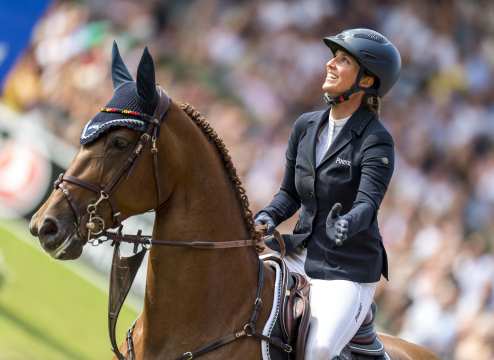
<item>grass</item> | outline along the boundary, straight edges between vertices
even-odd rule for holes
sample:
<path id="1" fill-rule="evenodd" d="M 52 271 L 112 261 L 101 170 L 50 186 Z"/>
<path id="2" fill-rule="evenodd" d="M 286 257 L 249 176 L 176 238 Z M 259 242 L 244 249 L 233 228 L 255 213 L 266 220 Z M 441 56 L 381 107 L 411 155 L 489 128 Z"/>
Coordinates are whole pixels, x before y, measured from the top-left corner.
<path id="1" fill-rule="evenodd" d="M 107 330 L 107 308 L 108 294 L 79 275 L 81 266 L 75 262 L 63 262 L 54 260 L 42 251 L 36 240 L 27 233 L 27 224 L 19 231 L 19 224 L 0 220 L 0 360 L 34 359 L 38 360 L 77 359 L 108 359 L 112 357 Z M 136 311 L 123 307 L 117 331 L 117 338 L 121 341 L 126 330 L 137 315 Z M 2 272 L 5 278 L 1 282 Z"/>

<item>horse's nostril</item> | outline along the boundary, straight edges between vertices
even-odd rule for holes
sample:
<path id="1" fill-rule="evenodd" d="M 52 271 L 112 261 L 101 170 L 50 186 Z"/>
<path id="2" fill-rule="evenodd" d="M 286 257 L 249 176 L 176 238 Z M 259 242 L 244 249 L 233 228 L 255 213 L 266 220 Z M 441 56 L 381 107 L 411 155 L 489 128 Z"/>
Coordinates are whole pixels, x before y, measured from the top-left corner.
<path id="1" fill-rule="evenodd" d="M 58 227 L 57 222 L 55 219 L 51 218 L 45 218 L 41 227 L 39 230 L 39 236 L 45 238 L 52 238 L 56 236 L 58 232 Z"/>

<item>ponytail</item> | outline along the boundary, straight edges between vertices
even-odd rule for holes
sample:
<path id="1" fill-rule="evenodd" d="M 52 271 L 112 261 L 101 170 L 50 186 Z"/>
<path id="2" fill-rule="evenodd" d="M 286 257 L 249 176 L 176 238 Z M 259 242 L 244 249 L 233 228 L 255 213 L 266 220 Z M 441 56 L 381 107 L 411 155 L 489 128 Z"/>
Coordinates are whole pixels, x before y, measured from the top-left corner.
<path id="1" fill-rule="evenodd" d="M 369 110 L 374 113 L 374 114 L 379 115 L 381 106 L 381 98 L 374 94 L 365 94 L 362 100 L 362 104 Z"/>

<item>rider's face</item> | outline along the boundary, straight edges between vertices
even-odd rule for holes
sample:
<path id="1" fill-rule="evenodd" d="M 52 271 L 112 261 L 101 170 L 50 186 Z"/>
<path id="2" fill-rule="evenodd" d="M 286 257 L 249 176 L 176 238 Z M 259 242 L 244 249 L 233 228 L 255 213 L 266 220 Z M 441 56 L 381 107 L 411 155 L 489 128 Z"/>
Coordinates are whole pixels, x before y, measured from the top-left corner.
<path id="1" fill-rule="evenodd" d="M 329 60 L 326 64 L 326 71 L 327 73 L 325 81 L 322 86 L 322 90 L 330 95 L 336 96 L 350 89 L 354 83 L 358 74 L 359 66 L 356 60 L 350 55 L 344 51 L 340 50 L 337 50 L 334 57 Z"/>

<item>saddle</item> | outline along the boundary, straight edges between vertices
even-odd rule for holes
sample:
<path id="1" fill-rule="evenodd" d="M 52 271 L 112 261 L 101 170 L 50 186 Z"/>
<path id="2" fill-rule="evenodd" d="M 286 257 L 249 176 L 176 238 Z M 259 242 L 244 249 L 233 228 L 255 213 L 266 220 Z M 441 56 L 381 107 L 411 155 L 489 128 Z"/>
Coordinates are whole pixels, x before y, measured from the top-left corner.
<path id="1" fill-rule="evenodd" d="M 292 350 L 289 354 L 277 348 L 271 347 L 269 351 L 271 360 L 280 359 L 300 360 L 304 359 L 306 341 L 309 330 L 310 320 L 310 285 L 306 278 L 299 274 L 295 273 L 289 271 L 284 260 L 277 256 L 271 255 L 261 257 L 263 261 L 275 263 L 278 265 L 280 270 L 278 298 L 274 298 L 274 305 L 277 310 L 277 317 L 274 321 L 271 327 L 271 335 L 275 337 L 279 337 L 283 342 L 289 344 Z"/>

